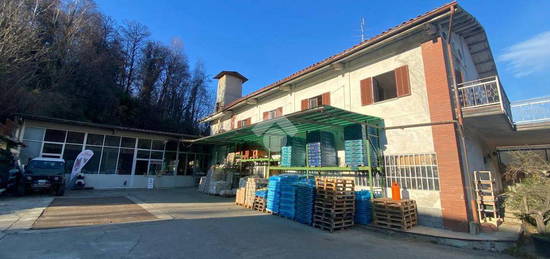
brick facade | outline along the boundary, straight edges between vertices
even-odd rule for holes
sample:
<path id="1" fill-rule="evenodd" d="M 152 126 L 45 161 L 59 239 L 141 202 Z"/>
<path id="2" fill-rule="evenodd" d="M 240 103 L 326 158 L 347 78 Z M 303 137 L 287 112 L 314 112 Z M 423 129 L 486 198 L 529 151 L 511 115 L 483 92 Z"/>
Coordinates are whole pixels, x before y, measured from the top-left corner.
<path id="1" fill-rule="evenodd" d="M 456 231 L 468 232 L 468 217 L 463 176 L 461 170 L 461 164 L 459 154 L 459 149 L 456 132 L 455 124 L 449 123 L 449 124 L 432 125 L 434 146 L 438 161 L 440 184 L 440 192 L 443 222 L 445 228 Z M 423 59 L 431 121 L 436 122 L 453 120 L 454 118 L 452 110 L 451 97 L 444 54 L 443 41 L 440 37 L 435 40 L 426 42 L 421 45 Z"/>

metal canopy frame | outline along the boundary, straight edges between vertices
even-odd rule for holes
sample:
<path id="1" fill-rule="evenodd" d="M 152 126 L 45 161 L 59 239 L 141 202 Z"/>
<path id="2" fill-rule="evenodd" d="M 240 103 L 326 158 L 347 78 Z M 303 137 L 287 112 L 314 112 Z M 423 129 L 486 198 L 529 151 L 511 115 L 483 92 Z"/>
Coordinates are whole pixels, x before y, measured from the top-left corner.
<path id="1" fill-rule="evenodd" d="M 382 119 L 374 116 L 367 115 L 351 112 L 330 106 L 322 106 L 297 112 L 276 118 L 260 122 L 241 128 L 214 135 L 189 141 L 193 143 L 210 144 L 239 144 L 249 142 L 260 142 L 267 131 L 269 135 L 293 135 L 306 132 L 337 127 L 343 127 L 354 124 L 362 124 L 377 128 L 381 128 Z"/>

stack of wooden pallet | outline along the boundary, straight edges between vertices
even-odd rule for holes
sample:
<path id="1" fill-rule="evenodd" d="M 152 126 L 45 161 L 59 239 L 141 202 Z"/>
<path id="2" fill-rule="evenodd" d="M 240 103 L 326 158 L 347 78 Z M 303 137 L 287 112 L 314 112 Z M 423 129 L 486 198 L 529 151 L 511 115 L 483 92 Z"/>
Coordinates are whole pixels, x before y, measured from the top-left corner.
<path id="1" fill-rule="evenodd" d="M 338 230 L 348 228 L 354 226 L 355 199 L 354 184 L 354 180 L 350 179 L 332 178 L 318 178 L 316 181 L 316 191 L 315 206 L 313 220 L 313 226 L 325 230 L 332 232 Z"/>
<path id="2" fill-rule="evenodd" d="M 255 199 L 253 207 L 253 209 L 261 212 L 265 212 L 266 208 L 266 199 L 264 197 L 256 196 Z"/>
<path id="3" fill-rule="evenodd" d="M 236 197 L 235 204 L 240 206 L 244 206 L 245 199 L 246 193 L 246 188 L 244 187 L 240 187 L 242 188 L 238 188 L 236 192 Z"/>
<path id="4" fill-rule="evenodd" d="M 267 186 L 267 181 L 266 179 L 258 178 L 254 178 L 252 177 L 247 179 L 245 196 L 244 207 L 249 208 L 253 208 L 254 203 L 256 195 L 256 191 L 259 189 Z"/>
<path id="5" fill-rule="evenodd" d="M 374 222 L 377 226 L 386 228 L 406 230 L 410 229 L 417 224 L 417 208 L 415 200 L 394 200 L 387 198 L 373 199 L 374 215 Z"/>

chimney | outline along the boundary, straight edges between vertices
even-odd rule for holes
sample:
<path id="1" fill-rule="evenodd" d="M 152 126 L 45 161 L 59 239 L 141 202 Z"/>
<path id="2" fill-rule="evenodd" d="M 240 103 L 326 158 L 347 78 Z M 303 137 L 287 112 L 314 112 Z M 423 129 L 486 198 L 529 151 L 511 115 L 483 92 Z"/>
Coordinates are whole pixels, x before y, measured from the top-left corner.
<path id="1" fill-rule="evenodd" d="M 224 107 L 242 96 L 242 84 L 248 80 L 248 79 L 239 73 L 235 71 L 222 71 L 213 78 L 218 79 L 218 83 L 216 101 L 215 112 L 221 111 Z"/>

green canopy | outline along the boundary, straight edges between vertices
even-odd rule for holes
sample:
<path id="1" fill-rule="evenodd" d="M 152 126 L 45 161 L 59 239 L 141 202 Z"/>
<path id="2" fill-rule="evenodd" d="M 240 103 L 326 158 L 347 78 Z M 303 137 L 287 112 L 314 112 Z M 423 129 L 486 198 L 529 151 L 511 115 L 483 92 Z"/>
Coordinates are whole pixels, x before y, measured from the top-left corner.
<path id="1" fill-rule="evenodd" d="M 375 127 L 381 127 L 382 120 L 377 117 L 352 112 L 329 106 L 321 106 L 318 107 L 285 115 L 277 118 L 256 123 L 248 126 L 218 134 L 197 139 L 191 141 L 192 143 L 213 144 L 224 144 L 250 142 L 259 142 L 267 135 L 283 135 L 292 136 L 296 134 L 336 127 L 343 127 L 354 124 L 365 124 Z"/>

